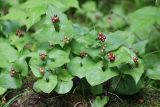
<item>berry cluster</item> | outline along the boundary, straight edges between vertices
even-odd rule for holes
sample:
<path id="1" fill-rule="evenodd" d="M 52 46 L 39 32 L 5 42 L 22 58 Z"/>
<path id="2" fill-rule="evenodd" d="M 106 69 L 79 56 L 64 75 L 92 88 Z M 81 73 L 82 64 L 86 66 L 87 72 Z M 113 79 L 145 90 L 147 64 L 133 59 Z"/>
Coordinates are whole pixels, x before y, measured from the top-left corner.
<path id="1" fill-rule="evenodd" d="M 16 35 L 19 37 L 23 37 L 24 36 L 24 32 L 22 30 L 18 29 L 16 31 Z"/>
<path id="2" fill-rule="evenodd" d="M 52 20 L 52 23 L 59 23 L 60 21 L 59 17 L 56 15 L 54 15 L 51 20 Z"/>
<path id="3" fill-rule="evenodd" d="M 13 68 L 11 68 L 10 73 L 11 77 L 14 77 L 16 74 L 16 70 Z"/>
<path id="4" fill-rule="evenodd" d="M 98 35 L 98 39 L 103 42 L 105 42 L 106 38 L 106 36 L 104 34 L 100 33 Z"/>
<path id="5" fill-rule="evenodd" d="M 87 56 L 87 53 L 83 51 L 80 52 L 80 57 L 83 58 Z"/>
<path id="6" fill-rule="evenodd" d="M 136 65 L 138 65 L 138 58 L 137 57 L 133 57 L 133 60 Z"/>
<path id="7" fill-rule="evenodd" d="M 70 42 L 70 37 L 69 39 L 66 35 L 63 40 L 64 43 L 67 44 Z"/>
<path id="8" fill-rule="evenodd" d="M 107 54 L 108 58 L 110 61 L 110 62 L 114 62 L 116 58 L 116 56 L 111 52 Z"/>
<path id="9" fill-rule="evenodd" d="M 101 52 L 104 53 L 106 48 L 106 45 L 102 45 L 101 48 Z"/>
<path id="10" fill-rule="evenodd" d="M 45 61 L 43 60 L 45 60 L 47 55 L 44 53 L 40 53 L 39 55 L 41 60 Z"/>
<path id="11" fill-rule="evenodd" d="M 42 73 L 46 72 L 45 71 L 44 68 L 39 68 L 39 72 Z"/>

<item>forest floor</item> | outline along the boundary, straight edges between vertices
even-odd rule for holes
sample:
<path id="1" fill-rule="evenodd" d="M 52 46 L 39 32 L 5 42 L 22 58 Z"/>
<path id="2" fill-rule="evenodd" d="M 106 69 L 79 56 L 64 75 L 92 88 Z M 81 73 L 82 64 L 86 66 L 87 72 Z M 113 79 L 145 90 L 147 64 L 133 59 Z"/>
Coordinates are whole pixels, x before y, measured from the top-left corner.
<path id="1" fill-rule="evenodd" d="M 91 100 L 85 100 L 81 95 L 77 94 L 58 95 L 54 94 L 50 95 L 46 94 L 41 94 L 41 95 L 36 93 L 32 90 L 28 89 L 26 89 L 21 96 L 14 100 L 13 99 L 13 103 L 9 106 L 12 107 L 91 107 Z M 150 87 L 146 87 L 143 89 L 138 93 L 132 96 L 119 96 L 115 94 L 110 97 L 110 101 L 109 102 L 105 107 L 160 107 L 160 91 L 156 89 Z M 17 93 L 18 91 L 16 92 L 12 92 L 9 94 L 7 94 L 6 99 L 10 99 L 17 95 L 17 97 L 19 93 Z"/>

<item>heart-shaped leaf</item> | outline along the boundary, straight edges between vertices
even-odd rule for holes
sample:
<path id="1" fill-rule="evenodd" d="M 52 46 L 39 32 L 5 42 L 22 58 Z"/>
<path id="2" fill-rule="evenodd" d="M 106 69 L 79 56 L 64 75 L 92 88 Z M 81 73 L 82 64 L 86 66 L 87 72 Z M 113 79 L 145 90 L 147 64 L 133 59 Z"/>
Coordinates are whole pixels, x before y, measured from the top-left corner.
<path id="1" fill-rule="evenodd" d="M 89 83 L 89 84 L 93 86 L 98 85 L 112 78 L 113 77 L 117 76 L 119 74 L 115 71 L 113 71 L 109 69 L 103 72 L 101 69 L 92 69 L 92 71 L 88 72 L 86 76 L 86 78 Z"/>
<path id="2" fill-rule="evenodd" d="M 64 94 L 68 92 L 72 89 L 73 85 L 73 84 L 72 80 L 68 81 L 59 81 L 55 89 L 55 91 L 59 94 Z"/>
<path id="3" fill-rule="evenodd" d="M 14 61 L 18 58 L 18 54 L 16 50 L 7 43 L 5 42 L 1 42 L 0 45 L 0 54 L 1 58 L 0 59 L 1 59 L 0 63 L 0 67 L 5 67 L 10 63 L 8 62 L 13 62 Z"/>
<path id="4" fill-rule="evenodd" d="M 100 62 L 96 63 L 91 60 L 91 59 L 87 57 L 82 59 L 83 58 L 78 57 L 74 57 L 76 58 L 71 59 L 70 63 L 66 66 L 68 66 L 69 73 L 70 71 L 72 75 L 77 76 L 80 78 L 82 78 L 86 76 L 86 73 L 92 71 L 92 70 L 98 68 L 96 69 L 100 69 L 102 67 L 102 63 Z"/>
<path id="5" fill-rule="evenodd" d="M 132 95 L 138 92 L 143 86 L 143 80 L 140 80 L 137 85 L 134 80 L 131 76 L 125 75 L 127 76 L 121 77 L 119 76 L 112 79 L 112 86 L 114 90 L 116 87 L 116 91 L 122 94 L 127 95 Z"/>
<path id="6" fill-rule="evenodd" d="M 20 58 L 14 62 L 13 67 L 14 68 L 19 72 L 20 72 L 22 76 L 26 76 L 28 73 L 28 66 L 27 62 L 26 62 L 24 57 Z"/>
<path id="7" fill-rule="evenodd" d="M 52 92 L 55 87 L 56 87 L 57 83 L 57 76 L 55 75 L 51 75 L 48 77 L 49 81 L 46 80 L 46 78 L 43 78 L 36 81 L 36 83 L 35 83 L 37 88 L 42 91 L 46 93 L 48 93 Z"/>
<path id="8" fill-rule="evenodd" d="M 65 49 L 67 50 L 63 50 L 56 48 L 55 48 L 51 50 L 48 55 L 51 60 L 50 59 L 47 63 L 47 66 L 52 69 L 56 67 L 59 67 L 65 64 L 66 63 L 68 63 L 70 61 L 69 56 L 70 52 L 70 48 Z"/>
<path id="9" fill-rule="evenodd" d="M 0 95 L 2 95 L 8 90 L 6 88 L 0 87 Z"/>
<path id="10" fill-rule="evenodd" d="M 16 89 L 21 87 L 22 85 L 22 83 L 21 78 L 15 77 L 11 77 L 10 74 L 1 73 L 0 76 L 0 87 L 3 87 L 9 89 Z"/>
<path id="11" fill-rule="evenodd" d="M 121 68 L 121 69 L 124 74 L 128 74 L 128 75 L 132 76 L 135 81 L 136 85 L 137 84 L 141 77 L 144 72 L 144 67 L 141 60 L 139 58 L 138 63 L 139 63 L 137 67 L 134 63 L 133 61 L 133 65 L 130 65 L 134 67 L 128 67 L 126 64 L 125 67 Z"/>
<path id="12" fill-rule="evenodd" d="M 111 62 L 109 61 L 109 67 L 114 67 L 119 65 L 123 63 L 128 63 L 129 62 L 132 61 L 132 58 L 129 52 L 128 52 L 128 49 L 126 47 L 120 47 L 117 51 L 113 52 L 114 55 L 117 56 L 115 57 L 115 61 L 114 62 Z M 130 51 L 130 50 L 129 50 Z M 109 59 L 108 60 L 109 60 Z"/>
<path id="13" fill-rule="evenodd" d="M 58 74 L 59 79 L 65 81 L 69 81 L 73 79 L 73 76 L 66 70 L 61 70 Z"/>
<path id="14" fill-rule="evenodd" d="M 107 96 L 102 96 L 104 97 L 97 96 L 93 103 L 93 107 L 103 107 L 108 103 L 109 99 L 109 97 Z"/>

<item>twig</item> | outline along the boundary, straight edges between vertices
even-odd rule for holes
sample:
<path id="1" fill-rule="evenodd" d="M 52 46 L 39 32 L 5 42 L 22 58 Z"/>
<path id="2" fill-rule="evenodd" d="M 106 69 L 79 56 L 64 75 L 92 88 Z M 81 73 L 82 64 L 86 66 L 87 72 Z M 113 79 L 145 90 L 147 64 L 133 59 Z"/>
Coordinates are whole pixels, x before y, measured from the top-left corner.
<path id="1" fill-rule="evenodd" d="M 82 102 L 78 102 L 73 106 L 76 107 L 78 106 L 76 105 L 83 104 Z"/>
<path id="2" fill-rule="evenodd" d="M 93 107 L 92 101 L 89 99 L 89 101 L 91 105 L 91 107 Z"/>
<path id="3" fill-rule="evenodd" d="M 115 96 L 122 102 L 124 102 L 118 95 L 110 92 L 106 92 L 108 93 Z"/>

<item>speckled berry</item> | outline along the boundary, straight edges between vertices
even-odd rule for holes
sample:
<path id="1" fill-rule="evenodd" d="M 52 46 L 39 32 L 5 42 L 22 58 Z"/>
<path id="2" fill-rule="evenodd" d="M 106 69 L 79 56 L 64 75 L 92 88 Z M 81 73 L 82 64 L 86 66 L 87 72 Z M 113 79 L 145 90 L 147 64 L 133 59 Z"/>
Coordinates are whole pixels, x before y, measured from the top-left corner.
<path id="1" fill-rule="evenodd" d="M 52 18 L 52 23 L 59 23 L 60 21 L 59 17 L 56 15 L 55 14 Z"/>
<path id="2" fill-rule="evenodd" d="M 114 62 L 116 58 L 116 56 L 111 52 L 107 54 L 107 56 L 110 62 Z"/>
<path id="3" fill-rule="evenodd" d="M 45 60 L 47 55 L 44 53 L 40 53 L 39 55 L 41 60 L 45 61 L 43 60 Z"/>

